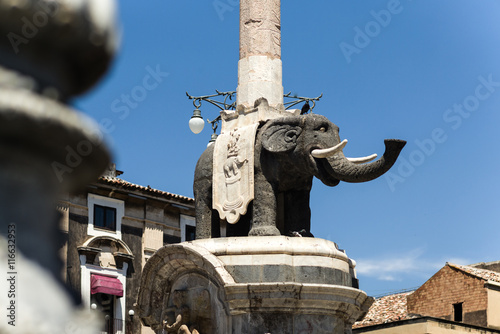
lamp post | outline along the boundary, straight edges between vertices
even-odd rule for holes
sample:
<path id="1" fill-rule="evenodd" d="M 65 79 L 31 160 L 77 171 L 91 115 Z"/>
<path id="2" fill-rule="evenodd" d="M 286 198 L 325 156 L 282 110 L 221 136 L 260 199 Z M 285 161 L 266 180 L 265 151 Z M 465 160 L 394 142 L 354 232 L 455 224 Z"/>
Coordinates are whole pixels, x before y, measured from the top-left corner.
<path id="1" fill-rule="evenodd" d="M 193 115 L 190 120 L 189 123 L 189 127 L 191 131 L 195 134 L 196 134 L 200 133 L 203 129 L 205 124 L 202 117 L 201 116 L 201 112 L 198 108 L 200 107 L 196 105 L 196 108 L 193 113 Z"/>
<path id="2" fill-rule="evenodd" d="M 236 110 L 236 101 L 229 104 L 228 100 L 232 101 L 236 93 L 235 91 L 223 92 L 216 90 L 216 94 L 195 97 L 186 92 L 189 99 L 193 100 L 193 104 L 195 108 L 188 124 L 191 131 L 195 134 L 201 133 L 204 128 L 205 122 L 203 119 L 202 114 L 200 109 L 203 101 L 214 105 L 221 110 Z M 320 100 L 323 96 L 323 94 L 313 98 L 299 96 L 295 94 L 292 95 L 291 92 L 283 95 L 283 99 L 289 99 L 287 102 L 283 103 L 285 110 L 289 110 L 302 103 L 301 114 L 312 112 L 316 105 L 316 102 Z M 221 120 L 221 116 L 219 115 L 211 121 L 207 118 L 207 122 L 210 123 L 213 131 L 208 145 L 215 142 L 217 138 L 216 132 L 218 128 L 218 124 Z M 222 97 L 223 101 L 213 100 L 218 97 Z"/>
<path id="3" fill-rule="evenodd" d="M 229 103 L 229 101 L 233 101 L 233 98 L 236 93 L 235 91 L 223 92 L 219 92 L 217 89 L 215 94 L 195 97 L 186 92 L 187 97 L 193 100 L 193 104 L 195 109 L 191 118 L 189 121 L 189 127 L 191 131 L 195 134 L 199 134 L 203 130 L 205 123 L 201 114 L 201 110 L 199 109 L 202 105 L 202 101 L 209 103 L 215 106 L 222 111 L 223 110 L 234 110 L 236 107 L 236 101 Z M 217 132 L 218 124 L 222 118 L 219 114 L 216 118 L 211 121 L 207 118 L 207 122 L 210 123 L 213 131 L 211 138 L 207 146 L 214 143 L 217 138 L 216 130 Z M 224 101 L 217 101 L 212 98 L 222 97 Z"/>

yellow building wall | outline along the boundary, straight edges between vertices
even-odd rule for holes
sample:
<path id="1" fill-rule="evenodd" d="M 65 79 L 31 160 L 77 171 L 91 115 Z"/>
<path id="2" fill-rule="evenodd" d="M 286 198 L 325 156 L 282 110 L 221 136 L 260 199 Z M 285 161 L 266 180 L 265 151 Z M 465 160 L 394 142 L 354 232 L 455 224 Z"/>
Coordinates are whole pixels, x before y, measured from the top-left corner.
<path id="1" fill-rule="evenodd" d="M 489 328 L 500 329 L 500 291 L 496 290 L 500 287 L 496 287 L 496 289 L 488 288 L 488 300 L 487 319 Z"/>
<path id="2" fill-rule="evenodd" d="M 427 324 L 428 323 L 419 323 L 415 324 L 409 324 L 405 325 L 379 329 L 377 330 L 372 330 L 368 332 L 363 332 L 365 333 L 376 334 L 403 334 L 401 333 L 408 334 L 426 334 Z M 355 330 L 354 333 L 356 333 Z"/>
<path id="3" fill-rule="evenodd" d="M 155 334 L 155 332 L 149 327 L 141 325 L 141 334 Z"/>
<path id="4" fill-rule="evenodd" d="M 477 329 L 457 324 L 446 323 L 430 320 L 424 322 L 405 324 L 398 326 L 389 327 L 364 331 L 363 334 L 426 334 L 485 334 L 494 333 L 487 330 L 481 329 Z M 357 333 L 355 329 L 352 333 Z"/>

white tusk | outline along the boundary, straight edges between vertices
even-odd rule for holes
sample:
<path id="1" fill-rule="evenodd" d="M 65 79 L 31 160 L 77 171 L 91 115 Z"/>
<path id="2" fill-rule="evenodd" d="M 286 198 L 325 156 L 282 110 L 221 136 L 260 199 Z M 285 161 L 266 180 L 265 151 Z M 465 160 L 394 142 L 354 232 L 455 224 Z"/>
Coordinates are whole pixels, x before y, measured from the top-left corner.
<path id="1" fill-rule="evenodd" d="M 373 160 L 377 157 L 377 154 L 372 154 L 372 155 L 364 157 L 352 158 L 347 158 L 349 161 L 355 164 L 360 164 L 372 161 Z"/>
<path id="2" fill-rule="evenodd" d="M 316 158 L 326 158 L 331 156 L 335 154 L 343 149 L 347 143 L 347 139 L 344 139 L 342 142 L 333 147 L 328 148 L 324 149 L 316 149 L 311 152 L 311 155 Z"/>

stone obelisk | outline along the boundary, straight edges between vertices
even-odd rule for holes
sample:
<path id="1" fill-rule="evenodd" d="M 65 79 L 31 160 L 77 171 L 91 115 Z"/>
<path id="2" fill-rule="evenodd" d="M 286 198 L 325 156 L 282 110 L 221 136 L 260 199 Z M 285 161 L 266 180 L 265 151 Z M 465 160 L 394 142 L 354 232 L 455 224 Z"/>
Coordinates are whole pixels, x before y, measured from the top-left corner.
<path id="1" fill-rule="evenodd" d="M 240 0 L 240 59 L 238 65 L 238 75 L 237 104 L 247 107 L 253 107 L 256 100 L 263 97 L 267 99 L 270 106 L 279 109 L 283 102 L 282 70 L 281 53 L 281 37 L 280 0 Z"/>

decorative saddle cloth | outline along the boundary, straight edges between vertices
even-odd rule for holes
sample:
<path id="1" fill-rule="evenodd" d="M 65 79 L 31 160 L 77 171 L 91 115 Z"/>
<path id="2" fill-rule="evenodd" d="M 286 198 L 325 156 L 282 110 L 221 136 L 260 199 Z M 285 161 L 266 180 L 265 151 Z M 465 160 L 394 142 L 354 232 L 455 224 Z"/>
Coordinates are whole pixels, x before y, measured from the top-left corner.
<path id="1" fill-rule="evenodd" d="M 233 224 L 239 220 L 240 216 L 246 214 L 248 205 L 254 198 L 254 147 L 257 128 L 259 124 L 253 124 L 234 129 L 226 133 L 222 133 L 217 139 L 215 143 L 213 165 L 213 208 L 218 211 L 221 219 L 225 219 L 228 223 Z"/>

